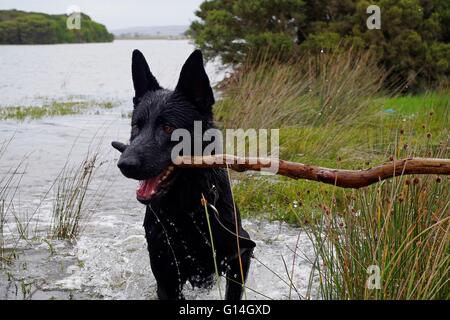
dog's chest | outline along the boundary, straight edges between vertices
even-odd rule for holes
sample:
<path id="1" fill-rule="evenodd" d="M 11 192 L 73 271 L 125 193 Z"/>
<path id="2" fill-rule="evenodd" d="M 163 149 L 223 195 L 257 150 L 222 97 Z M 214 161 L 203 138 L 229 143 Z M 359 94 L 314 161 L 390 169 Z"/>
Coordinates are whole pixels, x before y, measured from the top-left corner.
<path id="1" fill-rule="evenodd" d="M 158 212 L 152 212 L 153 218 L 148 212 L 144 223 L 148 244 L 151 251 L 171 252 L 178 260 L 191 265 L 208 265 L 211 259 L 211 255 L 212 251 L 206 216 L 199 211 L 192 211 L 183 213 L 169 214 L 162 209 Z"/>

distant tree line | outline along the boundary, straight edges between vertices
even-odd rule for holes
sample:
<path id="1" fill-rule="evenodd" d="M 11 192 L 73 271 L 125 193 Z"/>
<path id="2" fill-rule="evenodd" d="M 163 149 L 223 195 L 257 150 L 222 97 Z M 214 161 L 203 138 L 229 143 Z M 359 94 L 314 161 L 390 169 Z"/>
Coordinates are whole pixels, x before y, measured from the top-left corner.
<path id="1" fill-rule="evenodd" d="M 43 44 L 66 43 L 103 42 L 111 42 L 114 38 L 112 34 L 108 32 L 105 26 L 94 21 L 88 16 L 84 14 L 81 15 L 81 29 L 77 29 L 69 30 L 66 25 L 67 15 L 51 15 L 40 13 L 30 12 L 26 12 L 15 10 L 0 10 L 0 44 Z"/>
<path id="2" fill-rule="evenodd" d="M 220 57 L 224 63 L 239 63 L 249 58 L 250 53 L 263 50 L 285 60 L 302 53 L 318 54 L 335 50 L 344 50 L 350 47 L 356 49 L 371 50 L 376 53 L 381 65 L 392 72 L 393 76 L 409 82 L 417 88 L 447 81 L 450 73 L 450 0 L 382 0 L 376 1 L 356 0 L 213 0 L 203 2 L 196 14 L 199 19 L 191 24 L 189 33 L 208 58 Z M 375 4 L 381 8 L 381 29 L 369 30 L 366 24 L 369 15 L 366 11 L 369 6 Z"/>

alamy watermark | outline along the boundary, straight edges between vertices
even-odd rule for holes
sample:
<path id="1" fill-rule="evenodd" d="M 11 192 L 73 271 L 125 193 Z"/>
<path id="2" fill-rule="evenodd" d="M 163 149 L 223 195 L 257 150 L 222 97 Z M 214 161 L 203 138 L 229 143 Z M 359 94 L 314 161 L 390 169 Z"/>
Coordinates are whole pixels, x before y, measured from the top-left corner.
<path id="1" fill-rule="evenodd" d="M 81 28 L 81 8 L 75 5 L 72 5 L 68 7 L 66 12 L 68 17 L 67 16 L 66 25 L 67 29 L 72 30 L 80 30 Z"/>
<path id="2" fill-rule="evenodd" d="M 177 162 L 179 156 L 194 155 L 194 164 L 224 164 L 224 159 L 220 157 L 207 157 L 220 154 L 235 155 L 237 158 L 237 164 L 241 164 L 245 163 L 254 164 L 260 163 L 264 166 L 261 170 L 261 173 L 271 175 L 277 173 L 279 168 L 279 129 L 246 129 L 225 129 L 225 139 L 221 130 L 214 128 L 209 129 L 203 132 L 202 121 L 194 121 L 194 127 L 193 138 L 190 131 L 180 128 L 173 131 L 170 139 L 179 143 L 172 148 L 171 157 L 173 163 Z"/>
<path id="3" fill-rule="evenodd" d="M 366 271 L 369 276 L 367 279 L 366 284 L 366 288 L 370 290 L 377 289 L 381 289 L 381 276 L 380 267 L 377 265 L 370 265 L 367 269 Z"/>
<path id="4" fill-rule="evenodd" d="M 367 28 L 370 30 L 377 29 L 381 29 L 381 10 L 379 6 L 375 5 L 371 5 L 367 7 L 366 12 L 368 14 L 370 14 L 366 21 Z"/>

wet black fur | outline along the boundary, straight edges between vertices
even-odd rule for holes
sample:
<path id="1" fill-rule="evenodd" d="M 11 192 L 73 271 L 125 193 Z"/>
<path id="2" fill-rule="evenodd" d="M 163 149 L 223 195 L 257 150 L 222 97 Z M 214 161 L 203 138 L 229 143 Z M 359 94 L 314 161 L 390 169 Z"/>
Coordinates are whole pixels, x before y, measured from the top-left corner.
<path id="1" fill-rule="evenodd" d="M 206 287 L 212 285 L 215 271 L 209 232 L 204 208 L 200 201 L 203 194 L 209 204 L 208 209 L 219 271 L 227 278 L 226 299 L 240 299 L 242 294 L 241 271 L 237 246 L 236 225 L 237 220 L 242 267 L 245 278 L 249 269 L 252 252 L 255 245 L 241 225 L 238 208 L 235 217 L 231 191 L 226 171 L 219 169 L 181 169 L 177 168 L 174 172 L 169 185 L 147 204 L 144 225 L 152 270 L 157 282 L 157 294 L 160 299 L 182 299 L 182 287 L 188 280 L 193 286 Z M 113 146 L 122 152 L 118 165 L 124 175 L 137 180 L 143 180 L 160 175 L 171 163 L 171 149 L 177 142 L 170 141 L 170 135 L 162 127 L 183 128 L 193 132 L 194 120 L 202 121 L 204 131 L 213 127 L 212 110 L 214 99 L 211 87 L 203 65 L 203 59 L 200 51 L 194 51 L 183 66 L 178 83 L 174 91 L 162 89 L 150 71 L 144 57 L 136 49 L 133 53 L 132 69 L 135 91 L 131 138 L 129 146 L 114 142 Z"/>

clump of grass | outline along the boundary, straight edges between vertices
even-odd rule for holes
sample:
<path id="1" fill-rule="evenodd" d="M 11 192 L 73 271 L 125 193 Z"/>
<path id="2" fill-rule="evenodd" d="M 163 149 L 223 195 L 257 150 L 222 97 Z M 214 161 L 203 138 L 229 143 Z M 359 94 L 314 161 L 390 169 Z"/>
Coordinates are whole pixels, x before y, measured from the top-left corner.
<path id="1" fill-rule="evenodd" d="M 95 154 L 87 158 L 80 166 L 74 167 L 65 167 L 57 179 L 55 187 L 55 196 L 53 206 L 53 218 L 51 230 L 51 237 L 62 239 L 72 239 L 76 238 L 80 231 L 82 221 L 87 219 L 87 211 L 85 205 L 86 196 L 93 177 L 94 172 L 97 159 L 97 155 Z"/>
<path id="2" fill-rule="evenodd" d="M 12 210 L 12 204 L 19 187 L 22 176 L 19 172 L 22 167 L 23 162 L 22 161 L 14 167 L 4 172 L 1 172 L 0 179 L 0 268 L 3 268 L 5 263 L 9 263 L 16 257 L 16 253 L 14 249 L 6 248 L 7 239 L 5 238 L 4 229 L 8 219 L 8 216 Z M 12 139 L 12 138 L 0 142 L 0 160 L 6 152 L 8 146 Z"/>
<path id="3" fill-rule="evenodd" d="M 3 256 L 4 254 L 4 233 L 3 231 L 6 218 L 5 209 L 5 199 L 3 199 L 3 194 L 5 191 L 6 187 L 2 183 L 0 186 L 0 262 L 3 262 L 4 258 Z M 6 149 L 6 142 L 4 142 L 0 144 L 0 159 L 3 154 L 5 149 Z M 1 181 L 5 179 L 0 177 Z"/>
<path id="4" fill-rule="evenodd" d="M 8 106 L 0 108 L 0 120 L 4 120 L 11 119 L 21 121 L 28 119 L 40 119 L 44 117 L 48 117 L 70 115 L 78 114 L 84 112 L 90 108 L 111 109 L 116 105 L 111 102 L 99 102 L 77 101 L 70 101 L 64 102 L 54 101 L 50 103 L 40 106 Z"/>
<path id="5" fill-rule="evenodd" d="M 111 109 L 115 107 L 115 104 L 111 102 L 101 102 L 103 103 L 99 103 L 98 106 L 103 109 Z"/>
<path id="6" fill-rule="evenodd" d="M 0 262 L 3 263 L 4 259 L 4 234 L 3 230 L 5 222 L 5 201 L 4 199 L 0 199 Z"/>
<path id="7" fill-rule="evenodd" d="M 448 290 L 450 266 L 448 262 L 450 258 L 449 250 L 450 222 L 449 208 L 450 208 L 449 180 L 434 176 L 424 177 L 402 177 L 367 188 L 349 193 L 345 197 L 344 206 L 340 209 L 331 202 L 322 206 L 324 216 L 309 228 L 320 263 L 316 267 L 320 277 L 320 288 L 323 299 L 448 299 L 450 295 Z M 375 266 L 380 269 L 379 288 L 370 287 L 366 281 L 370 281 L 368 271 L 369 266 Z"/>
<path id="8" fill-rule="evenodd" d="M 214 245 L 214 240 L 209 217 L 208 206 L 207 200 L 205 198 L 203 194 L 202 193 L 202 197 L 201 202 L 204 208 L 209 232 L 209 235 L 211 243 L 212 255 L 214 264 L 216 280 L 217 282 L 219 292 L 219 296 L 222 301 L 222 295 L 220 283 L 220 274 L 218 268 L 216 252 Z"/>
<path id="9" fill-rule="evenodd" d="M 360 110 L 368 106 L 369 102 L 380 92 L 382 81 L 388 73 L 377 66 L 376 61 L 370 53 L 358 53 L 350 51 L 346 53 L 324 54 L 315 57 L 303 56 L 287 63 L 283 63 L 271 60 L 263 60 L 257 65 L 245 65 L 228 81 L 224 94 L 225 99 L 216 105 L 216 115 L 226 128 L 271 128 L 280 126 L 301 125 L 309 125 L 319 123 L 344 123 L 354 118 Z"/>

